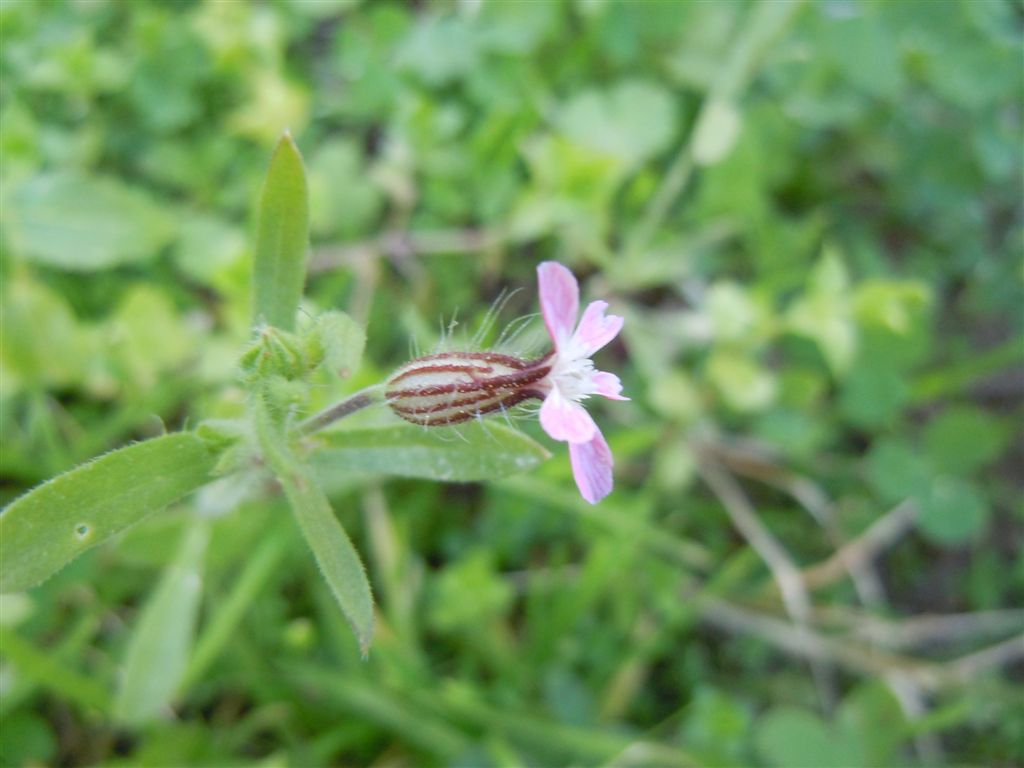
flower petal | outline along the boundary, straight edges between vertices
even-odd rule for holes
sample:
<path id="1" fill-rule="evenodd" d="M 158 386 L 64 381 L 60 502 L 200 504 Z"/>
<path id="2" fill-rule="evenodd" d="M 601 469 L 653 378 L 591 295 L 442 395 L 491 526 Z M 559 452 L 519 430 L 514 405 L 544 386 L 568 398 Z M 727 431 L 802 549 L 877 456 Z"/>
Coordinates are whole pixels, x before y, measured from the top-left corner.
<path id="1" fill-rule="evenodd" d="M 558 262 L 549 261 L 541 263 L 537 268 L 540 303 L 545 323 L 556 349 L 571 337 L 577 318 L 579 303 L 578 283 L 572 273 Z"/>
<path id="2" fill-rule="evenodd" d="M 613 485 L 613 477 L 612 473 L 613 459 L 610 449 L 599 429 L 590 441 L 585 443 L 573 443 L 569 445 L 570 458 L 575 480 L 583 498 L 591 504 L 595 504 L 611 492 Z"/>
<path id="3" fill-rule="evenodd" d="M 613 400 L 628 400 L 631 399 L 620 394 L 622 387 L 620 380 L 616 375 L 608 372 L 599 371 L 592 375 L 591 380 L 594 385 L 594 393 Z"/>
<path id="4" fill-rule="evenodd" d="M 583 443 L 589 441 L 598 430 L 593 420 L 583 407 L 561 395 L 557 387 L 552 389 L 541 406 L 539 417 L 542 428 L 554 439 L 574 443 Z"/>
<path id="5" fill-rule="evenodd" d="M 573 337 L 573 341 L 588 357 L 600 349 L 618 335 L 624 323 L 624 319 L 619 316 L 611 315 L 605 316 L 604 312 L 608 305 L 605 301 L 594 301 L 587 306 Z"/>

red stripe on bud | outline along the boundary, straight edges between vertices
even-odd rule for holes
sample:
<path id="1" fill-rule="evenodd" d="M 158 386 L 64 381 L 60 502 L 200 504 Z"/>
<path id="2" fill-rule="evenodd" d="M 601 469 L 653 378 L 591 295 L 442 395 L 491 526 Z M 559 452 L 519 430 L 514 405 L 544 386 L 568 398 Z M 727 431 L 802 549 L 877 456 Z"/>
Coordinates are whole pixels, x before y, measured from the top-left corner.
<path id="1" fill-rule="evenodd" d="M 510 408 L 530 398 L 542 398 L 544 394 L 537 385 L 550 371 L 550 355 L 532 361 L 491 352 L 448 352 L 430 355 L 412 360 L 397 370 L 386 383 L 385 398 L 394 412 L 407 421 L 426 426 L 442 426 L 459 423 L 502 409 Z"/>

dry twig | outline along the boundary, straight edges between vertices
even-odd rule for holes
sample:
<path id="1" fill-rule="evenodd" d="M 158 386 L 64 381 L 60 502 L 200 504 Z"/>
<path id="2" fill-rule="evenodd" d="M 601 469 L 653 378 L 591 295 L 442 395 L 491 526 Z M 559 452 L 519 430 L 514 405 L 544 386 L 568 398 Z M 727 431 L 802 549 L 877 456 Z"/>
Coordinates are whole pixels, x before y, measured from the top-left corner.
<path id="1" fill-rule="evenodd" d="M 735 526 L 767 565 L 779 589 L 785 607 L 793 622 L 798 633 L 808 632 L 811 615 L 811 605 L 801 572 L 785 549 L 763 524 L 750 501 L 740 486 L 709 453 L 698 451 L 697 467 L 702 477 L 722 503 Z M 825 709 L 831 710 L 835 697 L 832 675 L 826 660 L 816 656 L 807 656 Z"/>

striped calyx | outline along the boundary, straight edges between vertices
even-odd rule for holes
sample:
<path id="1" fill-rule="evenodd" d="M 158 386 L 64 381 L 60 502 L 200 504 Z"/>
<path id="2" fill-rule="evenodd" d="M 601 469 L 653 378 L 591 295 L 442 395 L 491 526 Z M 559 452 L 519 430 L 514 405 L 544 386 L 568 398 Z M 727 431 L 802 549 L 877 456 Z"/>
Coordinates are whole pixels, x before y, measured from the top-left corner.
<path id="1" fill-rule="evenodd" d="M 414 359 L 397 370 L 386 383 L 385 397 L 388 404 L 397 415 L 413 423 L 426 426 L 442 426 L 460 423 L 498 410 L 510 408 L 530 398 L 543 398 L 546 394 L 541 382 L 551 370 L 551 354 L 533 361 L 491 352 L 444 352 Z"/>

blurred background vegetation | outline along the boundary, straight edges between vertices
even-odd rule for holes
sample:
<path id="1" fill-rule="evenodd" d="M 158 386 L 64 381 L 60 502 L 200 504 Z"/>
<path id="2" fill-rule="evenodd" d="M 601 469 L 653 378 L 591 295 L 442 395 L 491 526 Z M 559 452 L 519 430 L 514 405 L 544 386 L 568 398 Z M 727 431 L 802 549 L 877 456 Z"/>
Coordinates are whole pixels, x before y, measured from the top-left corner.
<path id="1" fill-rule="evenodd" d="M 538 472 L 491 484 L 458 486 L 412 481 L 349 480 L 333 489 L 333 505 L 367 561 L 379 608 L 377 639 L 365 663 L 279 500 L 230 500 L 208 491 L 82 557 L 42 587 L 0 602 L 2 765 L 673 765 L 856 766 L 1024 763 L 1024 507 L 1022 503 L 1022 37 L 1024 5 L 994 0 L 911 2 L 409 2 L 326 0 L 152 2 L 3 0 L 0 4 L 2 499 L 122 443 L 242 410 L 234 363 L 248 333 L 251 214 L 274 140 L 289 127 L 306 157 L 313 211 L 309 307 L 344 309 L 368 326 L 368 356 L 352 387 L 374 383 L 407 358 L 411 340 L 428 350 L 455 308 L 471 330 L 502 288 L 518 288 L 501 320 L 536 311 L 534 266 L 558 258 L 580 275 L 585 299 L 606 298 L 627 320 L 623 336 L 597 362 L 621 375 L 632 401 L 597 410 L 617 459 L 617 490 L 596 508 L 577 498 L 562 445 Z M 194 508 L 217 516 L 205 560 L 199 625 L 174 707 L 139 725 L 121 725 L 109 713 L 133 633 Z"/>

